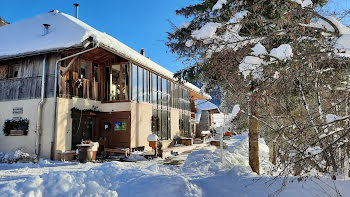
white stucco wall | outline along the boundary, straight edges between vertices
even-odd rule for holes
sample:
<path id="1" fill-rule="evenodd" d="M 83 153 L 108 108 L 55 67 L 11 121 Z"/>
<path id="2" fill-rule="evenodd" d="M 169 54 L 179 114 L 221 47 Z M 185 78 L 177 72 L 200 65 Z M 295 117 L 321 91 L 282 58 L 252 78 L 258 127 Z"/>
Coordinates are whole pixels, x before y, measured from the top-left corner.
<path id="1" fill-rule="evenodd" d="M 127 102 L 115 103 L 104 103 L 87 99 L 75 98 L 70 99 L 64 98 L 57 98 L 57 115 L 55 157 L 57 160 L 57 153 L 71 150 L 72 130 L 72 126 L 71 109 L 74 107 L 80 109 L 91 109 L 97 106 L 99 111 L 106 112 L 131 111 L 131 147 L 143 146 L 147 149 L 150 149 L 147 140 L 147 136 L 152 133 L 151 126 L 152 108 L 152 104 L 146 103 Z M 2 133 L 0 136 L 0 152 L 12 152 L 18 150 L 32 154 L 35 154 L 35 130 L 37 115 L 37 106 L 40 100 L 38 99 L 32 99 L 28 100 L 24 100 L 0 102 L 0 125 L 1 131 L 6 120 L 15 117 L 20 117 L 29 119 L 29 130 L 27 136 L 6 136 Z M 41 157 L 46 158 L 50 158 L 52 131 L 53 131 L 54 105 L 54 98 L 47 98 L 43 108 L 43 123 L 42 121 L 43 132 L 41 140 L 42 144 L 41 149 Z M 177 109 L 171 109 L 171 131 L 170 138 L 172 139 L 174 135 L 179 135 L 179 119 L 180 111 Z M 23 107 L 23 114 L 17 115 L 12 115 L 14 107 Z M 163 141 L 165 148 L 172 141 L 170 140 Z"/>
<path id="2" fill-rule="evenodd" d="M 35 141 L 36 133 L 35 133 L 37 117 L 37 107 L 40 99 L 29 99 L 31 100 L 26 100 L 8 101 L 0 102 L 0 127 L 1 131 L 0 140 L 0 152 L 13 152 L 19 150 L 31 154 L 35 154 Z M 52 134 L 54 99 L 52 98 L 47 98 L 43 108 L 42 125 L 43 130 L 41 140 L 41 157 L 46 158 L 50 157 L 51 142 Z M 4 122 L 8 119 L 14 118 L 12 117 L 16 117 L 27 118 L 29 121 L 29 128 L 28 135 L 24 136 L 5 136 L 3 130 Z M 13 107 L 23 107 L 23 114 L 15 115 L 13 113 Z"/>
<path id="3" fill-rule="evenodd" d="M 152 113 L 152 104 L 147 103 L 143 103 L 131 102 L 131 147 L 145 146 L 145 149 L 151 149 L 148 144 L 147 139 L 148 135 L 152 133 L 151 123 Z"/>

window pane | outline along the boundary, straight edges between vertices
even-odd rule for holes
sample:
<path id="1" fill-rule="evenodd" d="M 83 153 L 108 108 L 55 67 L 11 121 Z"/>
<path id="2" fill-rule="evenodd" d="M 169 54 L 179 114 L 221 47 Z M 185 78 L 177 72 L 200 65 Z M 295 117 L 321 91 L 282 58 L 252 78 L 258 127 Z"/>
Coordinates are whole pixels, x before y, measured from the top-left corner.
<path id="1" fill-rule="evenodd" d="M 91 70 L 89 68 L 90 66 L 87 62 L 83 61 L 82 60 L 80 64 L 81 68 L 81 73 L 79 74 L 81 74 L 80 78 L 89 79 L 90 73 L 89 71 Z"/>
<path id="2" fill-rule="evenodd" d="M 156 75 L 152 73 L 152 100 L 153 104 L 157 104 L 157 84 L 158 78 L 157 80 L 157 75 Z"/>
<path id="3" fill-rule="evenodd" d="M 112 67 L 111 80 L 112 78 L 111 84 L 110 95 L 110 99 L 111 101 L 120 100 L 120 86 L 119 81 L 120 65 L 113 65 Z"/>
<path id="4" fill-rule="evenodd" d="M 106 101 L 110 99 L 109 93 L 111 92 L 109 92 L 110 84 L 110 69 L 109 67 L 105 67 L 105 74 L 104 89 L 104 98 Z"/>
<path id="5" fill-rule="evenodd" d="M 144 79 L 143 83 L 144 97 L 144 102 L 149 102 L 148 95 L 148 71 L 146 70 L 144 70 L 143 75 L 144 73 L 143 81 Z"/>
<path id="6" fill-rule="evenodd" d="M 138 67 L 138 100 L 139 102 L 143 102 L 144 101 L 143 98 L 143 71 L 144 69 L 140 67 Z"/>
<path id="7" fill-rule="evenodd" d="M 121 99 L 128 100 L 129 100 L 129 68 L 128 64 L 124 64 L 123 66 L 124 70 L 122 78 L 122 93 L 124 98 Z"/>
<path id="8" fill-rule="evenodd" d="M 168 138 L 168 119 L 167 115 L 168 115 L 167 111 L 161 111 L 162 117 L 161 124 L 162 122 L 162 134 L 161 139 L 163 140 L 167 140 Z"/>
<path id="9" fill-rule="evenodd" d="M 161 128 L 162 119 L 162 115 L 160 110 L 157 110 L 157 114 L 159 122 L 158 123 L 158 128 L 157 135 L 161 140 L 161 132 L 162 128 L 161 130 L 162 126 Z"/>
<path id="10" fill-rule="evenodd" d="M 177 84 L 174 84 L 174 90 L 172 91 L 174 91 L 173 95 L 174 99 L 173 98 L 174 101 L 173 106 L 174 108 L 178 108 L 178 99 L 177 88 Z"/>
<path id="11" fill-rule="evenodd" d="M 157 90 L 158 94 L 158 98 L 157 101 L 158 105 L 159 105 L 163 104 L 161 103 L 162 99 L 161 94 L 162 85 L 162 81 L 161 77 L 158 76 L 158 92 Z"/>
<path id="12" fill-rule="evenodd" d="M 136 65 L 132 65 L 132 100 L 137 101 L 137 67 Z"/>
<path id="13" fill-rule="evenodd" d="M 169 107 L 173 107 L 173 84 L 170 80 L 168 83 L 169 83 L 169 92 L 168 90 L 169 98 Z"/>
<path id="14" fill-rule="evenodd" d="M 158 135 L 159 125 L 159 121 L 157 113 L 157 111 L 158 110 L 154 109 L 152 111 L 152 126 L 151 124 L 152 129 L 152 133 Z"/>
<path id="15" fill-rule="evenodd" d="M 168 118 L 168 127 L 167 138 L 169 139 L 172 137 L 170 136 L 171 130 L 171 115 L 170 111 L 167 112 Z"/>
<path id="16" fill-rule="evenodd" d="M 167 92 L 168 94 L 167 89 L 167 80 L 163 78 L 162 81 L 162 105 L 164 106 L 168 106 L 168 97 Z"/>

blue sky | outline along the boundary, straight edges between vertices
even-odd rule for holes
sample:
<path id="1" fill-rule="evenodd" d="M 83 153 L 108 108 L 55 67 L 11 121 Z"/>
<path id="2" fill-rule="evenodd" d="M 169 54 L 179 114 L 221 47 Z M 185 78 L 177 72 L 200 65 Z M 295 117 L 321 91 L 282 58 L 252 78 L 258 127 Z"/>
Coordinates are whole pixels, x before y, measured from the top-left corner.
<path id="1" fill-rule="evenodd" d="M 101 31 L 111 35 L 129 46 L 138 52 L 141 48 L 145 48 L 147 57 L 149 57 L 154 61 L 173 72 L 185 67 L 180 61 L 178 61 L 175 54 L 171 54 L 164 43 L 168 31 L 173 31 L 168 19 L 177 25 L 181 24 L 186 19 L 175 15 L 175 11 L 190 4 L 193 4 L 199 0 L 105 0 L 103 1 L 91 0 L 4 0 L 0 7 L 0 16 L 11 23 L 23 19 L 55 9 L 65 13 L 73 15 L 74 11 L 73 6 L 75 2 L 80 4 L 79 13 L 79 18 L 83 21 L 95 28 Z M 327 7 L 328 13 L 326 14 L 331 14 L 333 10 L 342 11 L 350 8 L 350 0 L 330 0 Z M 349 25 L 349 20 L 346 19 L 342 21 Z"/>
<path id="2" fill-rule="evenodd" d="M 37 0 L 33 1 L 25 0 L 9 0 L 3 1 L 0 7 L 0 17 L 11 23 L 26 18 L 50 11 L 56 9 L 62 12 L 72 15 L 74 14 L 73 3 L 79 3 L 79 19 L 93 27 L 114 37 L 126 44 L 138 52 L 141 48 L 145 48 L 146 56 L 151 58 L 154 61 L 173 72 L 175 72 L 184 67 L 181 61 L 177 61 L 176 55 L 170 53 L 164 42 L 167 36 L 166 32 L 173 30 L 168 20 L 170 20 L 177 25 L 181 24 L 185 19 L 176 15 L 175 10 L 186 6 L 195 2 L 194 0 L 132 0 L 106 0 L 102 1 L 90 0 Z"/>

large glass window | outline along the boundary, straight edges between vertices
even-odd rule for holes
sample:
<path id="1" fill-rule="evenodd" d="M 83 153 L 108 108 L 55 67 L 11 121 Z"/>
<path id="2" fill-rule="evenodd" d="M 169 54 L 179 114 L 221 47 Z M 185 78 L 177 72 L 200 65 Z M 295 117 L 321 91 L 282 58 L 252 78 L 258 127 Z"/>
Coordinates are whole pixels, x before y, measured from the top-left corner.
<path id="1" fill-rule="evenodd" d="M 144 95 L 143 93 L 144 99 L 143 97 L 144 102 L 149 102 L 149 71 L 145 70 L 144 69 L 143 76 L 143 87 Z"/>
<path id="2" fill-rule="evenodd" d="M 124 70 L 123 68 L 122 84 L 122 88 L 121 86 L 122 90 L 121 91 L 124 98 L 121 99 L 125 100 L 129 100 L 129 66 L 128 64 L 124 64 L 123 66 Z"/>
<path id="3" fill-rule="evenodd" d="M 162 118 L 161 119 L 162 130 L 161 139 L 163 140 L 167 140 L 168 138 L 168 117 L 169 119 L 168 115 L 168 111 L 162 110 L 161 113 Z"/>
<path id="4" fill-rule="evenodd" d="M 152 102 L 153 104 L 157 104 L 157 84 L 158 80 L 157 75 L 156 75 L 152 73 Z"/>
<path id="5" fill-rule="evenodd" d="M 104 94 L 105 100 L 110 101 L 115 101 L 128 100 L 130 99 L 129 88 L 129 76 L 130 72 L 129 65 L 127 64 L 120 64 L 118 65 L 112 65 L 105 68 L 104 85 Z M 99 77 L 98 66 L 97 66 L 95 67 L 94 68 L 94 74 L 95 82 L 99 82 Z"/>
<path id="6" fill-rule="evenodd" d="M 144 96 L 143 92 L 144 92 L 143 88 L 144 88 L 143 84 L 144 80 L 143 74 L 144 69 L 140 67 L 138 67 L 138 100 L 139 102 L 143 102 L 144 100 L 143 101 Z"/>
<path id="7" fill-rule="evenodd" d="M 174 101 L 173 106 L 174 104 L 174 108 L 178 108 L 178 104 L 179 100 L 178 95 L 178 85 L 176 84 L 174 84 L 174 92 L 173 93 Z"/>
<path id="8" fill-rule="evenodd" d="M 170 135 L 170 112 L 166 110 L 153 109 L 152 114 L 152 132 L 158 136 L 160 140 L 166 140 L 170 138 L 169 133 Z"/>
<path id="9" fill-rule="evenodd" d="M 132 65 L 132 100 L 137 101 L 137 95 L 138 97 L 137 92 L 138 92 L 137 89 L 137 85 L 138 83 L 137 78 L 138 80 L 137 76 L 138 72 L 137 70 L 137 66 L 136 65 Z"/>
<path id="10" fill-rule="evenodd" d="M 106 101 L 109 100 L 109 96 L 110 82 L 110 67 L 105 67 L 105 74 L 104 78 L 105 76 L 104 87 L 104 98 Z"/>
<path id="11" fill-rule="evenodd" d="M 169 107 L 173 107 L 173 83 L 170 81 L 168 81 L 168 87 L 169 87 L 168 92 L 169 100 L 168 98 L 169 102 Z"/>
<path id="12" fill-rule="evenodd" d="M 162 105 L 164 106 L 168 106 L 168 87 L 167 80 L 163 78 L 162 81 L 162 92 L 161 90 L 162 94 Z"/>
<path id="13" fill-rule="evenodd" d="M 120 88 L 120 74 L 121 68 L 120 70 L 120 65 L 112 65 L 111 79 L 110 92 L 110 99 L 111 101 L 120 100 L 121 95 Z"/>
<path id="14" fill-rule="evenodd" d="M 162 79 L 159 75 L 158 78 L 158 85 L 157 94 L 158 92 L 157 97 L 157 103 L 158 105 L 162 105 L 162 101 L 161 103 L 162 99 L 161 91 L 162 89 Z"/>

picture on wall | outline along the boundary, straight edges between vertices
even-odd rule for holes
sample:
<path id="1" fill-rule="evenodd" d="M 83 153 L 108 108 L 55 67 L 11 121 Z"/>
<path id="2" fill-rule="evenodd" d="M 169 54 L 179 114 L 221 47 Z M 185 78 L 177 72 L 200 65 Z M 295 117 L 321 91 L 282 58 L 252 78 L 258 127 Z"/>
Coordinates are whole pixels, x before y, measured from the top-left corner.
<path id="1" fill-rule="evenodd" d="M 125 131 L 126 129 L 126 122 L 124 121 L 115 121 L 114 126 L 114 131 Z"/>

